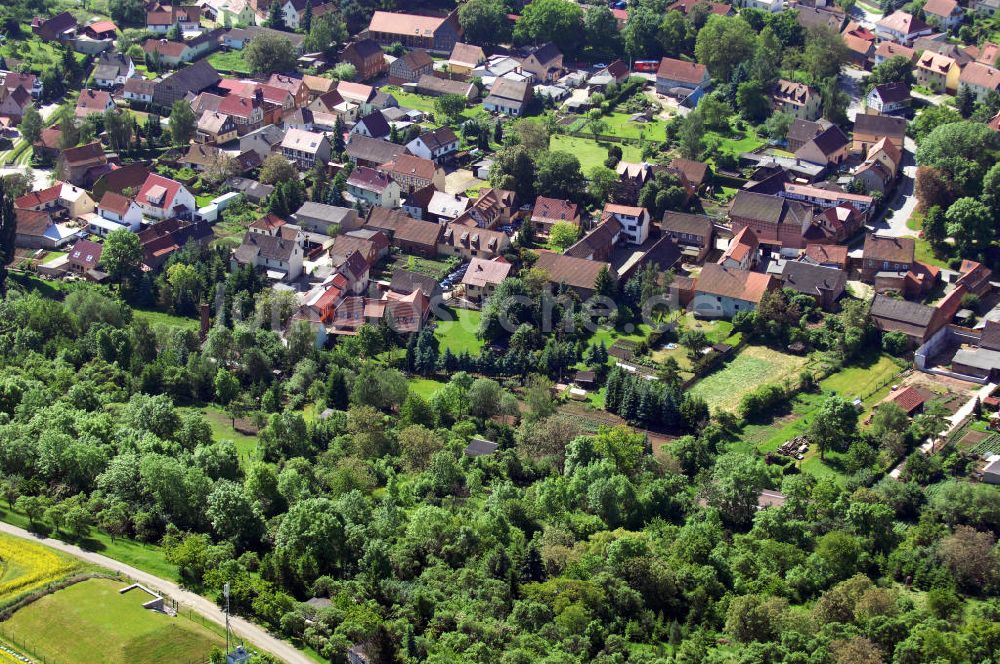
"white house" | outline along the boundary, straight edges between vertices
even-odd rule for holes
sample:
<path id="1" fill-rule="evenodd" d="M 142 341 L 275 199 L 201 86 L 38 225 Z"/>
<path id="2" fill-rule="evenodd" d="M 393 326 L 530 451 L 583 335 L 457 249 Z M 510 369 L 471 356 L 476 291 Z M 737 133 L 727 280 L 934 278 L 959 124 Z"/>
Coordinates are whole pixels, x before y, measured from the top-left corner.
<path id="1" fill-rule="evenodd" d="M 135 67 L 131 58 L 127 55 L 115 52 L 104 52 L 98 58 L 93 74 L 97 87 L 108 88 L 118 85 L 124 85 L 127 80 L 135 75 Z"/>
<path id="2" fill-rule="evenodd" d="M 96 212 L 99 217 L 134 232 L 138 232 L 142 221 L 142 210 L 134 200 L 112 191 L 108 191 L 104 195 L 97 207 Z M 96 234 L 102 235 L 107 234 L 98 232 Z M 109 227 L 109 231 L 114 229 Z"/>
<path id="3" fill-rule="evenodd" d="M 144 215 L 156 219 L 165 219 L 173 217 L 189 218 L 197 208 L 194 196 L 179 182 L 151 173 L 144 182 L 136 197 L 136 201 Z"/>
<path id="4" fill-rule="evenodd" d="M 602 215 L 602 222 L 613 216 L 621 225 L 623 234 L 630 244 L 640 245 L 648 239 L 650 228 L 650 216 L 648 210 L 642 207 L 629 206 L 609 203 L 604 208 Z"/>
<path id="5" fill-rule="evenodd" d="M 761 9 L 770 13 L 777 13 L 783 10 L 784 4 L 784 0 L 742 0 L 739 2 L 734 4 L 744 8 L 754 8 Z"/>
<path id="6" fill-rule="evenodd" d="M 346 190 L 351 196 L 367 205 L 388 208 L 396 208 L 400 206 L 401 190 L 399 184 L 392 180 L 389 175 L 368 167 L 360 166 L 353 170 L 346 183 Z"/>
<path id="7" fill-rule="evenodd" d="M 445 157 L 457 151 L 459 146 L 459 140 L 452 129 L 448 127 L 442 127 L 421 135 L 408 143 L 406 147 L 413 155 L 436 162 Z"/>

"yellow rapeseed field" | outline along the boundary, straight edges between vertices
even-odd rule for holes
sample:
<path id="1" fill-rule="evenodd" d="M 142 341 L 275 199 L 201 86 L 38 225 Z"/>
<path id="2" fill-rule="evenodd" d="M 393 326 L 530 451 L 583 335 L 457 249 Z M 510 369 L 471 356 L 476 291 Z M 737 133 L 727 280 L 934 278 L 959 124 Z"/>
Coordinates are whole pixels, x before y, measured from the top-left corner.
<path id="1" fill-rule="evenodd" d="M 42 545 L 11 536 L 0 534 L 0 605 L 4 605 L 11 600 L 28 592 L 35 590 L 60 579 L 77 569 L 78 563 L 72 559 L 64 556 Z"/>

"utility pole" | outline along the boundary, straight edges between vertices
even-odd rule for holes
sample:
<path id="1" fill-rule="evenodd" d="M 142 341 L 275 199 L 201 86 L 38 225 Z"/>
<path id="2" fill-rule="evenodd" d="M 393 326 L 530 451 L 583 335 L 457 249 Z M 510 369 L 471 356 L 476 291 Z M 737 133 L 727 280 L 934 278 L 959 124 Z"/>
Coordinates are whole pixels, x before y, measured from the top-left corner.
<path id="1" fill-rule="evenodd" d="M 228 657 L 230 650 L 230 637 L 229 614 L 230 609 L 229 604 L 230 585 L 228 582 L 224 584 L 224 595 L 226 603 L 225 616 L 226 614 L 226 652 Z"/>

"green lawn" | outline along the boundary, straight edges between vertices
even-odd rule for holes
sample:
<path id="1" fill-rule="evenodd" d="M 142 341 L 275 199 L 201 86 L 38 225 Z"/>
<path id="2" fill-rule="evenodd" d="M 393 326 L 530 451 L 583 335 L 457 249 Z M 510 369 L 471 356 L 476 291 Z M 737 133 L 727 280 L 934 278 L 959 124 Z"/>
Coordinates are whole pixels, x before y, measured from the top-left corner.
<path id="1" fill-rule="evenodd" d="M 90 579 L 48 595 L 16 612 L 11 618 L 0 625 L 0 632 L 40 660 L 65 664 L 123 664 L 137 662 L 202 662 L 212 647 L 225 645 L 224 639 L 202 625 L 182 617 L 172 617 L 143 608 L 142 603 L 152 598 L 137 588 L 125 594 L 118 593 L 126 584 L 120 581 L 105 579 Z"/>
<path id="2" fill-rule="evenodd" d="M 877 361 L 867 365 L 848 367 L 836 373 L 821 381 L 820 386 L 823 391 L 834 392 L 848 399 L 863 397 L 867 399 L 869 394 L 881 387 L 901 370 L 899 366 L 889 357 L 884 355 L 879 357 Z"/>
<path id="3" fill-rule="evenodd" d="M 217 70 L 241 74 L 251 74 L 252 71 L 243 52 L 239 50 L 233 50 L 229 51 L 218 51 L 208 56 L 207 60 Z"/>
<path id="4" fill-rule="evenodd" d="M 573 154 L 579 159 L 582 169 L 586 174 L 592 167 L 603 165 L 608 155 L 607 151 L 610 144 L 599 143 L 589 138 L 575 137 L 563 135 L 553 135 L 550 140 L 550 150 L 559 150 Z M 619 144 L 623 152 L 622 157 L 624 161 L 636 162 L 641 161 L 641 152 L 637 146 Z"/>
<path id="5" fill-rule="evenodd" d="M 783 353 L 764 346 L 748 346 L 724 367 L 709 375 L 694 385 L 689 393 L 706 400 L 713 411 L 720 410 L 735 412 L 743 395 L 763 385 L 779 383 L 787 379 L 794 381 L 801 370 L 807 363 L 807 358 Z"/>
<path id="6" fill-rule="evenodd" d="M 235 443 L 239 456 L 240 463 L 245 467 L 257 457 L 258 440 L 256 436 L 244 434 L 233 428 L 231 418 L 219 406 L 209 405 L 198 408 L 178 408 L 178 411 L 189 410 L 200 412 L 211 427 L 213 440 L 217 441 L 224 440 L 229 440 Z M 307 412 L 311 417 L 311 410 Z"/>
<path id="7" fill-rule="evenodd" d="M 31 72 L 39 74 L 62 62 L 62 54 L 55 44 L 47 42 L 36 36 L 32 35 L 30 24 L 22 23 L 21 28 L 22 36 L 16 39 L 9 39 L 0 46 L 0 56 L 14 58 L 23 62 Z M 79 64 L 83 63 L 87 57 L 81 53 L 73 53 Z"/>
<path id="8" fill-rule="evenodd" d="M 481 350 L 483 343 L 476 335 L 481 319 L 481 313 L 477 311 L 459 309 L 450 311 L 454 320 L 448 321 L 438 321 L 435 330 L 435 335 L 439 341 L 441 353 L 446 349 L 450 349 L 453 354 L 460 354 L 466 351 L 473 355 L 478 355 Z"/>
<path id="9" fill-rule="evenodd" d="M 649 122 L 635 122 L 630 120 L 632 114 L 615 112 L 601 117 L 608 127 L 607 132 L 602 132 L 623 138 L 638 139 L 642 137 L 652 141 L 662 141 L 665 137 L 665 123 L 659 119 Z M 582 126 L 582 131 L 586 131 L 589 121 Z"/>
<path id="10" fill-rule="evenodd" d="M 409 379 L 409 387 L 412 392 L 426 400 L 430 400 L 438 390 L 440 390 L 446 383 L 436 380 L 414 377 Z"/>
<path id="11" fill-rule="evenodd" d="M 158 325 L 172 327 L 178 327 L 190 330 L 198 330 L 200 325 L 199 321 L 194 318 L 183 317 L 163 312 L 147 310 L 133 309 L 133 316 L 144 319 L 152 326 Z"/>
<path id="12" fill-rule="evenodd" d="M 431 114 L 436 114 L 435 101 L 435 97 L 413 93 L 406 92 L 397 86 L 384 86 L 380 89 L 390 94 L 395 98 L 401 107 L 417 110 Z M 461 114 L 463 118 L 470 119 L 486 111 L 478 104 L 466 108 Z"/>

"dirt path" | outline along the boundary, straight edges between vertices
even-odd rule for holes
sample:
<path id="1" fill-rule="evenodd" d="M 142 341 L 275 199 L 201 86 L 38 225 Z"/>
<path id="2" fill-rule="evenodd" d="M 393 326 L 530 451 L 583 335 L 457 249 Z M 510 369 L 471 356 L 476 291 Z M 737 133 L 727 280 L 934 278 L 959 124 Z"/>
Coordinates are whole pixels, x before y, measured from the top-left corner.
<path id="1" fill-rule="evenodd" d="M 79 547 L 56 539 L 39 537 L 26 530 L 0 521 L 0 532 L 40 543 L 83 560 L 121 573 L 176 600 L 180 608 L 189 608 L 221 626 L 225 625 L 224 614 L 214 602 L 182 588 L 174 582 L 160 578 L 105 556 L 84 550 Z M 278 657 L 289 664 L 312 664 L 312 660 L 288 643 L 272 635 L 260 626 L 238 617 L 230 617 L 230 624 L 233 631 L 255 645 Z"/>

